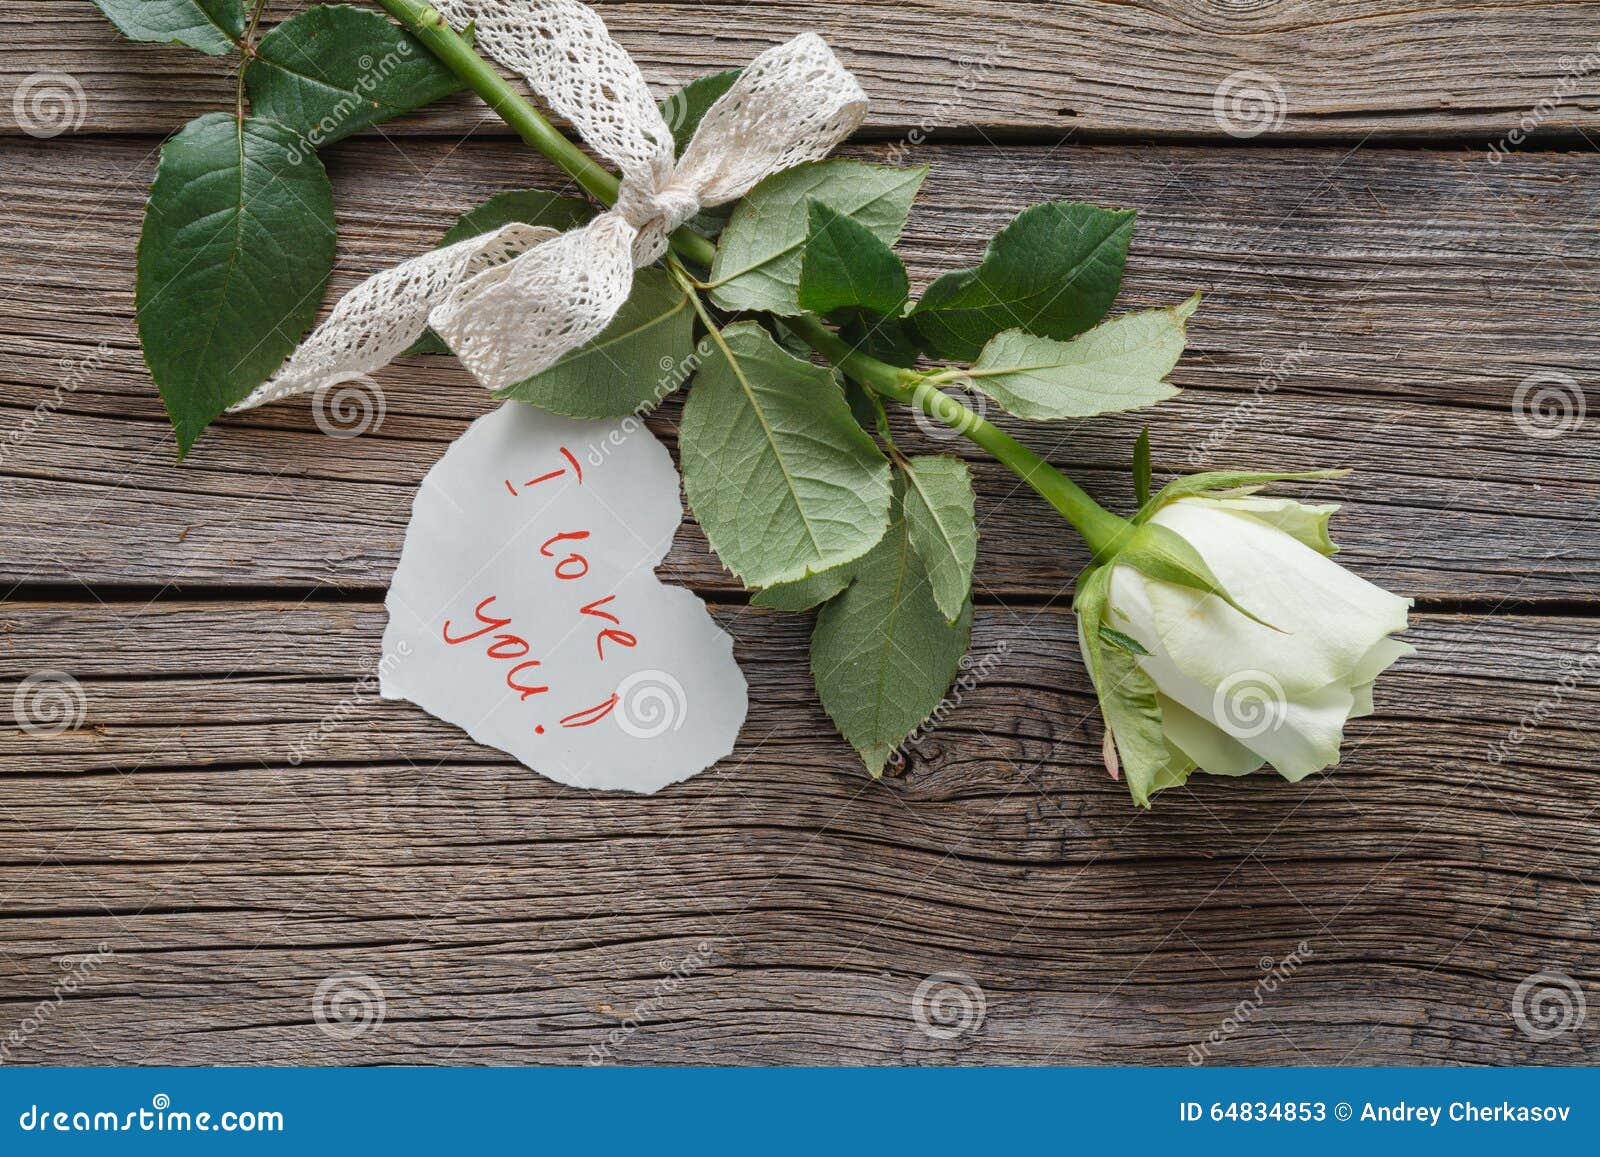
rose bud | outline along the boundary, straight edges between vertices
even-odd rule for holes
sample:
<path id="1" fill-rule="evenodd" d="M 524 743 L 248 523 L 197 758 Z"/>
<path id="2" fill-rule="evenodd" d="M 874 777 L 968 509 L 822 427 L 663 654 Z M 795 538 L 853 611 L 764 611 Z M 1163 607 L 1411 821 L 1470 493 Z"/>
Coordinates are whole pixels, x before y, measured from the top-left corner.
<path id="1" fill-rule="evenodd" d="M 1196 769 L 1218 775 L 1240 776 L 1268 764 L 1291 782 L 1338 763 L 1345 721 L 1372 713 L 1372 684 L 1388 666 L 1414 649 L 1391 636 L 1406 629 L 1410 602 L 1355 575 L 1328 558 L 1337 549 L 1328 537 L 1328 519 L 1338 508 L 1259 496 L 1259 483 L 1285 477 L 1327 477 L 1327 472 L 1314 475 L 1203 474 L 1171 484 L 1142 509 L 1130 536 L 1081 578 L 1076 601 L 1081 642 L 1115 752 L 1108 751 L 1108 767 L 1120 762 L 1135 802 L 1146 807 L 1153 792 L 1183 784 Z"/>

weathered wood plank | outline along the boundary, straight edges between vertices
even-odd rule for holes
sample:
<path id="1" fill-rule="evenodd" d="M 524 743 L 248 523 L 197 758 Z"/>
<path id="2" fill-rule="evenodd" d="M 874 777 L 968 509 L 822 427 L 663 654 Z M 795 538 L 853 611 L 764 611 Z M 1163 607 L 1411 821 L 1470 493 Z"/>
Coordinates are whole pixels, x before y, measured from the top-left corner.
<path id="1" fill-rule="evenodd" d="M 918 281 L 975 259 L 987 234 L 1023 205 L 1047 198 L 1092 199 L 1142 208 L 1124 301 L 1131 308 L 1172 302 L 1198 288 L 1208 292 L 1177 379 L 1191 392 L 1142 415 L 1055 426 L 1008 425 L 1117 504 L 1126 502 L 1125 462 L 1139 423 L 1149 420 L 1160 468 L 1355 466 L 1358 479 L 1327 492 L 1352 500 L 1341 526 L 1352 564 L 1418 598 L 1590 599 L 1600 587 L 1600 463 L 1592 416 L 1559 438 L 1528 437 L 1514 399 L 1530 373 L 1566 373 L 1574 406 L 1600 366 L 1589 285 L 1600 266 L 1600 234 L 1574 225 L 1600 210 L 1600 157 L 1536 153 L 1495 166 L 1444 153 L 1104 147 L 1068 150 L 925 148 L 919 156 L 934 167 L 904 244 Z M 397 555 L 416 482 L 486 400 L 446 358 L 415 361 L 383 372 L 386 414 L 380 430 L 346 442 L 322 436 L 304 399 L 222 422 L 181 468 L 138 350 L 132 317 L 132 253 L 153 156 L 144 144 L 1 144 L 13 190 L 0 215 L 11 259 L 0 271 L 6 361 L 0 365 L 0 582 L 385 586 Z M 512 144 L 409 142 L 406 154 L 364 141 L 334 150 L 344 250 L 335 289 L 429 245 L 457 212 L 517 183 L 556 187 L 552 174 Z M 985 590 L 998 596 L 1055 597 L 1083 563 L 1073 535 L 1004 472 L 981 466 Z M 678 580 L 725 589 L 730 581 L 690 528 L 667 564 Z M 676 410 L 669 404 L 656 428 L 669 437 Z"/>
<path id="2" fill-rule="evenodd" d="M 1196 384 L 1282 394 L 1323 393 L 1332 388 L 1429 402 L 1510 408 L 1518 385 L 1528 374 L 1549 369 L 1588 373 L 1600 362 L 1600 339 L 1590 324 L 1592 283 L 1600 270 L 1600 233 L 1585 223 L 1600 212 L 1600 153 L 1528 153 L 1497 164 L 1466 154 L 1439 151 L 1158 147 L 928 147 L 907 158 L 932 167 L 900 246 L 918 282 L 977 261 L 989 236 L 1025 206 L 1052 199 L 1084 200 L 1141 211 L 1125 286 L 1128 305 L 1166 303 L 1201 288 L 1208 298 L 1194 325 L 1191 356 L 1229 373 Z M 12 340 L 26 357 L 30 338 L 79 343 L 44 346 L 52 384 L 61 377 L 56 358 L 87 355 L 99 339 L 120 347 L 132 342 L 132 255 L 156 158 L 153 142 L 0 142 L 9 195 L 0 209 L 10 259 L 0 271 Z M 517 143 L 410 141 L 403 151 L 385 142 L 346 142 L 329 155 L 339 212 L 341 254 L 332 297 L 362 277 L 432 245 L 461 212 L 510 187 L 568 188 L 565 176 Z M 887 160 L 884 148 L 859 148 L 851 155 Z M 1539 341 L 1526 341 L 1535 317 Z"/>
<path id="3" fill-rule="evenodd" d="M 304 411 L 207 446 L 182 468 L 171 464 L 171 434 L 162 424 L 59 414 L 28 443 L 31 457 L 0 482 L 7 522 L 0 528 L 0 582 L 177 586 L 292 584 L 375 590 L 386 586 L 399 554 L 417 482 L 463 427 L 463 420 L 389 418 L 391 435 L 336 442 L 301 426 Z M 1348 501 L 1337 527 L 1346 565 L 1413 598 L 1593 601 L 1600 569 L 1600 536 L 1592 519 L 1598 493 L 1592 458 L 1527 452 L 1520 444 L 1502 445 L 1503 425 L 1466 409 L 1455 422 L 1424 422 L 1402 406 L 1285 404 L 1273 420 L 1295 422 L 1293 434 L 1236 438 L 1240 461 L 1263 467 L 1357 465 L 1358 478 L 1306 492 Z M 1074 533 L 1003 469 L 977 458 L 980 533 L 979 598 L 1069 598 L 1071 582 L 1087 560 Z M 1108 465 L 1124 460 L 1140 423 L 1124 418 L 1035 441 L 1082 482 L 1121 510 L 1128 508 L 1127 476 Z M 1149 417 L 1159 469 L 1180 468 L 1194 431 L 1226 418 L 1232 408 L 1211 394 L 1164 404 Z M 738 590 L 690 519 L 662 568 L 666 576 L 704 590 Z M 904 422 L 900 440 L 907 451 L 959 449 L 954 443 L 928 440 Z M 673 402 L 652 425 L 669 444 L 678 408 Z M 390 404 L 424 407 L 426 399 L 413 392 L 390 393 Z"/>
<path id="4" fill-rule="evenodd" d="M 1264 97 L 1228 122 L 1244 129 L 1281 119 L 1276 136 L 1383 138 L 1450 135 L 1488 144 L 1529 118 L 1536 131 L 1573 133 L 1600 125 L 1600 73 L 1591 62 L 1600 5 L 1563 0 L 1495 5 L 1444 4 L 1413 9 L 1389 0 L 1327 0 L 1314 4 L 1129 4 L 1081 0 L 1021 4 L 990 0 L 920 0 L 916 3 L 642 3 L 627 0 L 599 4 L 610 27 L 662 93 L 694 76 L 743 63 L 770 45 L 803 30 L 822 31 L 874 98 L 870 132 L 893 135 L 914 127 L 1048 136 L 1122 134 L 1172 138 L 1223 136 L 1216 103 L 1243 86 L 1237 74 L 1250 73 Z M 37 5 L 21 0 L 0 0 L 0 13 L 12 33 L 0 50 L 0 91 L 8 95 L 36 73 L 67 74 L 82 88 L 82 131 L 167 133 L 201 112 L 232 105 L 231 64 L 181 50 L 125 44 L 88 3 Z M 480 106 L 463 97 L 384 132 L 505 132 Z M 20 131 L 9 98 L 0 104 L 0 131 Z M 307 5 L 273 3 L 268 23 Z"/>
<path id="5" fill-rule="evenodd" d="M 42 666 L 73 672 L 86 694 L 84 726 L 55 737 L 0 733 L 5 798 L 0 810 L 0 1029 L 24 1019 L 83 954 L 112 950 L 7 1060 L 138 1062 L 584 1061 L 601 1045 L 622 1062 L 1180 1062 L 1251 994 L 1264 958 L 1281 961 L 1304 941 L 1303 963 L 1213 1055 L 1223 1062 L 1578 1063 L 1600 1056 L 1592 1028 L 1540 1043 L 1518 1033 L 1509 1010 L 1521 978 L 1554 967 L 1592 985 L 1600 971 L 1593 814 L 1600 808 L 1600 761 L 1586 722 L 1600 706 L 1600 623 L 1542 618 L 1422 616 L 1414 635 L 1423 652 L 1385 679 L 1377 717 L 1356 723 L 1344 767 L 1297 788 L 1263 777 L 1205 782 L 1139 815 L 1097 766 L 1097 732 L 1066 613 L 985 609 L 977 617 L 973 655 L 996 659 L 899 776 L 869 784 L 814 703 L 804 667 L 805 618 L 723 607 L 752 687 L 752 714 L 737 755 L 715 770 L 650 799 L 556 788 L 406 705 L 377 702 L 358 682 L 379 645 L 384 612 L 375 604 L 177 602 L 101 604 L 0 606 L 0 696 Z M 948 1041 L 923 1035 L 911 1012 L 919 982 L 943 970 L 972 976 L 988 1002 L 983 1024 Z M 318 984 L 344 972 L 373 977 L 386 999 L 386 1023 L 349 1041 L 318 1032 L 311 1011 Z M 291 747 L 327 717 L 337 721 L 303 766 L 288 765 Z M 1534 716 L 1543 721 L 1509 746 L 1505 737 Z"/>

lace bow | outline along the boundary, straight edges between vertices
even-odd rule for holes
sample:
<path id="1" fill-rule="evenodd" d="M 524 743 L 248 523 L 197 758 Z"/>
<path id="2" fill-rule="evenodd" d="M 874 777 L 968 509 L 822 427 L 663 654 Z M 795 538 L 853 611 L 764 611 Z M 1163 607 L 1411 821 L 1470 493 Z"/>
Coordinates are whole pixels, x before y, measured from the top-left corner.
<path id="1" fill-rule="evenodd" d="M 611 37 L 597 14 L 576 0 L 436 0 L 436 7 L 456 29 L 475 24 L 477 50 L 519 74 L 598 153 L 621 170 L 617 207 L 566 233 L 517 223 L 412 259 L 356 285 L 272 378 L 232 409 L 239 411 L 376 370 L 396 358 L 431 326 L 483 386 L 496 389 L 527 379 L 600 334 L 628 298 L 635 270 L 662 257 L 672 231 L 705 208 L 735 200 L 772 173 L 825 156 L 862 121 L 866 95 L 820 37 L 806 33 L 759 55 L 706 114 L 679 159 L 670 131 L 632 58 Z"/>

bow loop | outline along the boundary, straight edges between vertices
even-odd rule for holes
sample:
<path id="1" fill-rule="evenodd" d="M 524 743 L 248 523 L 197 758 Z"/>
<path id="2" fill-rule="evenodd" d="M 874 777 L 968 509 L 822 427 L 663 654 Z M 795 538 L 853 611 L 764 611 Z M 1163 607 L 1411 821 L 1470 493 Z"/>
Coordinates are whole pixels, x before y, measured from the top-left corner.
<path id="1" fill-rule="evenodd" d="M 638 231 L 614 211 L 539 244 L 514 261 L 472 277 L 433 311 L 429 323 L 474 376 L 489 388 L 503 388 L 542 372 L 568 351 L 597 338 L 629 296 L 634 268 L 633 251 Z"/>
<path id="2" fill-rule="evenodd" d="M 698 191 L 702 206 L 715 206 L 741 197 L 765 177 L 802 163 L 822 159 L 863 122 L 868 98 L 851 73 L 846 70 L 819 35 L 807 32 L 762 53 L 745 68 L 732 86 L 707 111 L 677 165 L 676 180 Z"/>

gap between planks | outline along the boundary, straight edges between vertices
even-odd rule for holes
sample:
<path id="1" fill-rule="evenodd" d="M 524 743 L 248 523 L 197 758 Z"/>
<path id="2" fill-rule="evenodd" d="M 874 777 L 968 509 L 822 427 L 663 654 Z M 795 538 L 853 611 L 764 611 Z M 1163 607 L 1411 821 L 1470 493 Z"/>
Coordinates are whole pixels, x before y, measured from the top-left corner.
<path id="1" fill-rule="evenodd" d="M 251 603 L 338 604 L 368 607 L 383 605 L 383 593 L 370 588 L 283 585 L 227 586 L 134 583 L 103 584 L 19 583 L 0 591 L 0 609 L 14 603 L 46 604 L 66 609 L 95 606 L 109 607 L 166 603 L 246 604 Z M 1503 596 L 1453 599 L 1424 597 L 1413 600 L 1412 615 L 1436 618 L 1500 616 L 1530 616 L 1576 620 L 1600 618 L 1600 599 L 1591 601 L 1557 598 Z M 1023 591 L 1001 597 L 990 592 L 974 592 L 974 606 L 1042 609 L 1061 606 L 1070 601 L 1067 596 Z M 679 582 L 664 574 L 662 580 L 691 590 L 708 605 L 722 607 L 750 606 L 751 592 Z"/>

